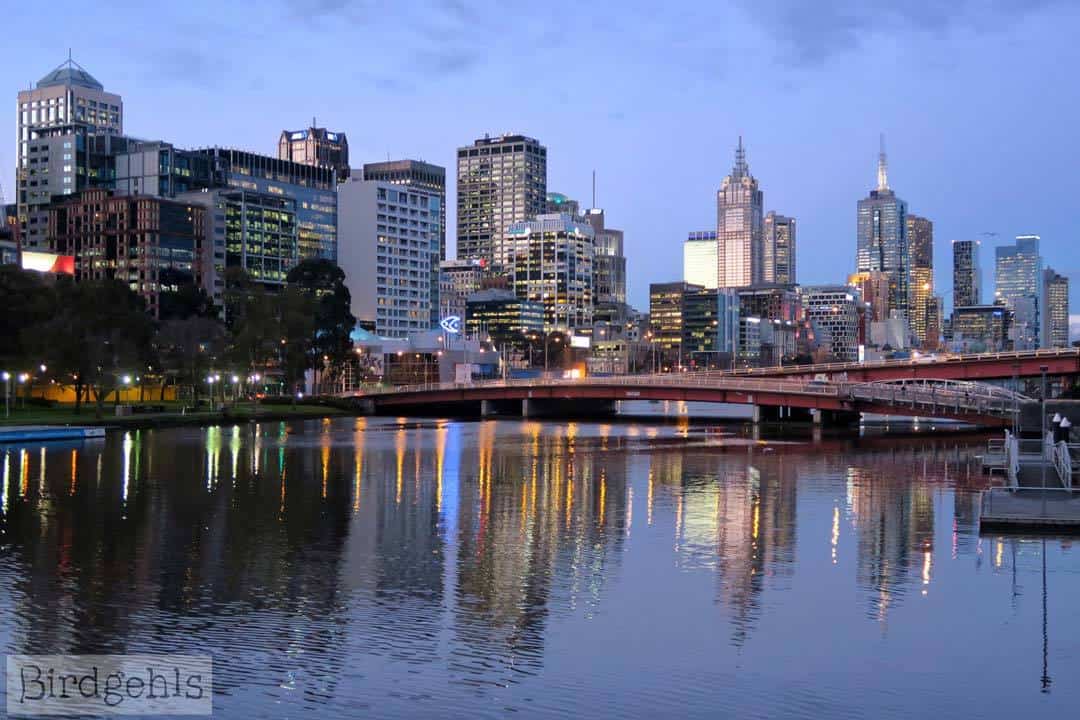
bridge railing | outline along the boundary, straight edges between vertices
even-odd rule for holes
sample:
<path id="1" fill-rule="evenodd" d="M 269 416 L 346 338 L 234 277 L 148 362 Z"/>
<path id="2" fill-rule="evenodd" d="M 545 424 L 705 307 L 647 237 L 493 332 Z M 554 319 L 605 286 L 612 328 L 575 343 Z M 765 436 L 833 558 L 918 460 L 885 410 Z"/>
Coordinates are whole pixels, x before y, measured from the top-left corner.
<path id="1" fill-rule="evenodd" d="M 702 388 L 748 393 L 770 393 L 833 397 L 855 403 L 874 403 L 925 411 L 926 416 L 974 414 L 1010 417 L 1015 411 L 1015 404 L 1011 398 L 1004 398 L 985 387 L 941 388 L 930 386 L 909 386 L 874 383 L 835 383 L 782 380 L 774 378 L 735 378 L 693 373 L 601 377 L 522 379 L 500 379 L 466 383 L 435 383 L 378 388 L 358 393 L 364 395 L 415 393 L 454 390 L 519 387 L 612 386 L 622 388 L 653 387 Z"/>
<path id="2" fill-rule="evenodd" d="M 779 372 L 797 374 L 827 373 L 848 370 L 877 369 L 895 367 L 906 367 L 923 365 L 946 364 L 973 361 L 1016 360 L 1080 355 L 1080 348 L 1047 348 L 1037 350 L 951 355 L 939 358 L 924 358 L 854 362 L 837 362 L 806 365 L 778 366 L 717 371 L 712 371 L 721 374 L 736 375 L 773 374 Z"/>

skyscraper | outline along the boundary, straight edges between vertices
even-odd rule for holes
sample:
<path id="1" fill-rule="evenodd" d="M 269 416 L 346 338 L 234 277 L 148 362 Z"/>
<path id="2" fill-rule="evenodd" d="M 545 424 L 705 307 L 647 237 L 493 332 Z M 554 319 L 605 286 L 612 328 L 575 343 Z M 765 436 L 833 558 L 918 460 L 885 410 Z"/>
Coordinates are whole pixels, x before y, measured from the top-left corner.
<path id="1" fill-rule="evenodd" d="M 888 185 L 887 161 L 882 138 L 878 164 L 878 185 L 857 206 L 857 272 L 881 271 L 889 274 L 889 296 L 887 316 L 895 315 L 909 320 L 909 306 L 910 258 L 907 235 L 907 206 Z"/>
<path id="2" fill-rule="evenodd" d="M 512 264 L 513 249 L 507 239 L 507 230 L 511 224 L 523 222 L 544 213 L 547 196 L 547 150 L 537 140 L 521 135 L 502 135 L 493 138 L 487 136 L 457 150 L 457 259 L 480 259 L 500 269 L 506 269 Z"/>
<path id="3" fill-rule="evenodd" d="M 310 128 L 295 131 L 283 130 L 279 139 L 278 158 L 315 167 L 333 169 L 338 183 L 344 182 L 350 175 L 348 144 L 345 134 L 330 131 L 325 128 L 317 128 L 314 117 Z"/>
<path id="4" fill-rule="evenodd" d="M 1043 272 L 1042 292 L 1043 300 L 1041 304 L 1043 323 L 1041 347 L 1057 348 L 1069 346 L 1069 283 L 1068 278 L 1057 273 L 1052 268 L 1046 268 Z"/>
<path id="5" fill-rule="evenodd" d="M 719 287 L 743 287 L 763 281 L 763 193 L 759 190 L 757 181 L 750 173 L 741 136 L 735 154 L 735 163 L 730 174 L 724 178 L 717 194 L 717 274 Z"/>
<path id="6" fill-rule="evenodd" d="M 717 256 L 718 244 L 716 231 L 696 231 L 689 233 L 688 237 L 684 244 L 684 267 L 683 278 L 686 283 L 700 286 L 707 289 L 714 289 L 718 287 L 718 260 Z"/>
<path id="7" fill-rule="evenodd" d="M 338 262 L 345 273 L 352 300 L 352 311 L 359 321 L 374 325 L 376 334 L 388 337 L 401 337 L 432 329 L 431 280 L 437 260 L 440 197 L 437 191 L 379 180 L 364 180 L 354 177 L 339 187 L 341 206 L 340 225 L 341 241 Z"/>
<path id="8" fill-rule="evenodd" d="M 953 256 L 953 307 L 960 307 L 976 306 L 981 304 L 981 289 L 980 242 L 976 240 L 953 240 L 952 244 Z"/>
<path id="9" fill-rule="evenodd" d="M 514 223 L 508 229 L 508 234 L 515 246 L 512 269 L 514 293 L 520 298 L 542 304 L 544 309 L 544 331 L 570 331 L 592 325 L 593 301 L 594 232 L 590 225 L 576 221 L 566 214 L 542 214 L 533 220 Z"/>
<path id="10" fill-rule="evenodd" d="M 764 218 L 763 283 L 796 284 L 796 219 L 770 211 Z"/>
<path id="11" fill-rule="evenodd" d="M 579 202 L 561 193 L 553 192 L 547 192 L 545 202 L 545 214 L 553 214 L 564 213 L 575 219 L 582 217 Z"/>
<path id="12" fill-rule="evenodd" d="M 107 181 L 107 160 L 103 151 L 110 138 L 121 135 L 123 128 L 123 105 L 120 95 L 105 92 L 102 84 L 70 58 L 38 81 L 35 88 L 19 92 L 17 102 L 17 168 L 16 181 L 19 225 L 23 244 L 31 248 L 44 247 L 48 220 L 48 206 L 53 196 L 71 194 Z"/>
<path id="13" fill-rule="evenodd" d="M 996 258 L 995 269 L 995 302 L 1002 302 L 1013 310 L 1014 349 L 1019 350 L 1038 348 L 1041 325 L 1040 312 L 1042 269 L 1039 253 L 1039 235 L 1023 235 L 1017 236 L 1013 245 L 995 247 Z"/>
<path id="14" fill-rule="evenodd" d="M 599 208 L 590 208 L 584 215 L 585 220 L 594 230 L 593 294 L 595 305 L 610 305 L 625 304 L 627 295 L 626 278 L 627 265 L 624 253 L 624 234 L 622 230 L 606 227 L 604 210 Z"/>
<path id="15" fill-rule="evenodd" d="M 907 217 L 907 233 L 909 241 L 911 264 L 909 291 L 910 329 L 920 347 L 928 342 L 929 315 L 932 311 L 930 307 L 934 296 L 933 259 L 933 225 L 930 220 L 910 213 Z"/>
<path id="16" fill-rule="evenodd" d="M 380 181 L 398 185 L 417 187 L 437 194 L 439 198 L 438 219 L 438 243 L 432 249 L 436 256 L 431 263 L 431 289 L 432 327 L 437 326 L 441 304 L 439 297 L 439 263 L 446 259 L 446 210 L 445 206 L 446 190 L 446 172 L 444 167 L 415 160 L 399 160 L 363 164 L 363 179 L 367 181 Z"/>

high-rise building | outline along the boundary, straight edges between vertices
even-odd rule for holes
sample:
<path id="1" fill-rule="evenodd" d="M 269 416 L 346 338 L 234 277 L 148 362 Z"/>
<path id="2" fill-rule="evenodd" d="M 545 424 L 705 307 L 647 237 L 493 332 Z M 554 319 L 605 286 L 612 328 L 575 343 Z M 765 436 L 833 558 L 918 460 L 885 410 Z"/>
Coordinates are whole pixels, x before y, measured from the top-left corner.
<path id="1" fill-rule="evenodd" d="M 911 332 L 919 346 L 927 344 L 928 322 L 928 315 L 931 311 L 930 306 L 933 301 L 934 293 L 933 262 L 933 225 L 930 220 L 910 213 L 907 217 L 907 231 L 910 253 L 909 311 Z"/>
<path id="2" fill-rule="evenodd" d="M 337 182 L 344 182 L 350 175 L 348 144 L 346 135 L 317 127 L 313 118 L 311 127 L 295 131 L 283 130 L 279 138 L 278 159 L 285 160 L 315 167 L 330 169 L 335 172 Z"/>
<path id="3" fill-rule="evenodd" d="M 54 196 L 68 195 L 95 186 L 108 186 L 111 179 L 104 145 L 108 145 L 108 137 L 123 135 L 123 104 L 120 95 L 105 91 L 102 84 L 70 58 L 39 80 L 33 89 L 18 92 L 16 123 L 16 182 L 18 213 L 22 243 L 29 248 L 44 247 L 49 214 L 48 207 Z"/>
<path id="4" fill-rule="evenodd" d="M 521 299 L 508 289 L 489 289 L 476 292 L 469 296 L 466 303 L 465 324 L 467 336 L 483 339 L 488 338 L 498 347 L 506 345 L 519 347 L 529 342 L 526 338 L 543 333 L 544 327 L 544 309 L 542 303 Z"/>
<path id="5" fill-rule="evenodd" d="M 684 300 L 686 296 L 705 290 L 703 286 L 682 282 L 650 284 L 649 327 L 649 338 L 654 349 L 661 353 L 660 365 L 666 362 L 674 362 L 682 359 L 682 343 L 684 336 Z"/>
<path id="6" fill-rule="evenodd" d="M 290 198 L 236 188 L 219 188 L 178 194 L 177 200 L 204 206 L 204 234 L 207 251 L 204 255 L 204 285 L 217 306 L 224 307 L 226 268 L 241 268 L 254 281 L 271 288 L 285 285 L 288 272 L 299 263 L 297 237 L 296 201 Z"/>
<path id="7" fill-rule="evenodd" d="M 507 229 L 507 236 L 514 249 L 511 259 L 513 289 L 517 296 L 544 305 L 544 331 L 570 331 L 591 326 L 593 314 L 594 260 L 594 233 L 591 225 L 575 221 L 565 214 L 540 214 L 536 219 L 514 223 Z"/>
<path id="8" fill-rule="evenodd" d="M 880 322 L 888 319 L 888 303 L 891 277 L 889 273 L 878 271 L 866 271 L 852 274 L 848 276 L 847 282 L 849 286 L 858 290 L 862 302 L 868 306 L 870 313 L 870 322 Z"/>
<path id="9" fill-rule="evenodd" d="M 1013 334 L 1014 348 L 1019 351 L 1038 348 L 1041 326 L 1040 312 L 1042 269 L 1042 262 L 1039 253 L 1039 236 L 1035 235 L 1016 236 L 1014 245 L 995 247 L 996 260 L 995 267 L 995 302 L 1005 303 L 1013 312 Z"/>
<path id="10" fill-rule="evenodd" d="M 299 163 L 237 150 L 213 147 L 189 151 L 192 155 L 208 162 L 214 174 L 214 186 L 237 188 L 295 199 L 298 230 L 298 255 L 300 259 L 319 258 L 337 261 L 338 196 L 334 169 Z"/>
<path id="11" fill-rule="evenodd" d="M 860 331 L 859 302 L 858 293 L 849 286 L 808 286 L 800 288 L 801 304 L 807 319 L 811 324 L 820 346 L 826 349 L 829 356 L 838 361 L 850 362 L 859 360 Z"/>
<path id="12" fill-rule="evenodd" d="M 731 367 L 732 356 L 735 352 L 739 330 L 740 306 L 738 291 L 733 289 L 701 288 L 690 287 L 683 295 L 681 312 L 682 330 L 682 349 L 686 363 L 692 367 L 726 369 Z"/>
<path id="13" fill-rule="evenodd" d="M 1052 268 L 1046 268 L 1043 272 L 1042 290 L 1043 298 L 1041 305 L 1043 322 L 1042 338 L 1041 347 L 1058 348 L 1069 346 L 1069 283 L 1068 278 L 1057 273 Z"/>
<path id="14" fill-rule="evenodd" d="M 204 251 L 204 207 L 147 196 L 116 196 L 103 188 L 93 188 L 55 201 L 48 210 L 48 248 L 57 254 L 73 256 L 76 281 L 113 279 L 128 283 L 131 289 L 146 300 L 148 311 L 157 318 L 160 314 L 162 293 L 179 291 L 184 285 L 203 287 Z"/>
<path id="15" fill-rule="evenodd" d="M 768 283 L 796 284 L 796 222 L 794 218 L 778 214 L 771 210 L 764 218 L 763 282 Z"/>
<path id="16" fill-rule="evenodd" d="M 964 306 L 954 308 L 951 318 L 949 337 L 949 347 L 956 352 L 999 352 L 1013 349 L 1012 333 L 1013 313 L 1009 307 L 1003 304 Z"/>
<path id="17" fill-rule="evenodd" d="M 369 181 L 353 177 L 337 189 L 340 200 L 340 244 L 337 262 L 345 273 L 352 300 L 352 312 L 359 322 L 374 323 L 375 333 L 385 337 L 402 337 L 432 329 L 431 285 L 437 259 L 440 196 L 438 192 L 415 186 L 404 186 L 385 181 Z"/>
<path id="18" fill-rule="evenodd" d="M 480 260 L 446 260 L 439 264 L 439 316 L 465 318 L 468 297 L 481 290 L 484 269 Z"/>
<path id="19" fill-rule="evenodd" d="M 509 225 L 526 221 L 544 213 L 547 196 L 547 150 L 537 140 L 521 135 L 502 135 L 493 138 L 487 136 L 457 150 L 457 259 L 481 259 L 492 265 L 495 270 L 506 270 L 512 262 L 513 249 L 506 236 Z"/>
<path id="20" fill-rule="evenodd" d="M 952 244 L 953 258 L 953 307 L 961 307 L 976 306 L 982 303 L 981 282 L 980 242 L 976 240 L 953 240 Z"/>
<path id="21" fill-rule="evenodd" d="M 136 195 L 140 194 L 171 198 L 183 193 L 222 186 L 226 183 L 216 172 L 211 158 L 194 151 L 180 149 L 167 142 L 129 140 L 124 147 L 117 150 L 114 160 L 115 175 L 114 186 L 118 195 Z"/>
<path id="22" fill-rule="evenodd" d="M 857 203 L 857 272 L 881 271 L 889 274 L 889 296 L 885 317 L 895 315 L 909 321 L 909 301 L 910 257 L 907 234 L 907 206 L 888 185 L 887 160 L 882 139 L 878 163 L 878 187 Z"/>
<path id="23" fill-rule="evenodd" d="M 690 232 L 687 239 L 684 243 L 683 262 L 684 268 L 683 276 L 686 283 L 701 286 L 709 289 L 718 288 L 718 260 L 717 255 L 718 247 L 717 234 L 713 231 L 703 231 L 699 232 Z"/>
<path id="24" fill-rule="evenodd" d="M 730 174 L 724 178 L 717 194 L 718 287 L 742 287 L 761 282 L 763 278 L 763 194 L 759 189 L 757 181 L 750 173 L 742 140 L 740 136 L 735 156 L 735 163 Z"/>
<path id="25" fill-rule="evenodd" d="M 363 180 L 384 181 L 399 185 L 419 187 L 435 193 L 439 196 L 439 216 L 438 245 L 435 249 L 436 257 L 432 264 L 431 290 L 432 324 L 433 328 L 438 322 L 441 303 L 439 299 L 439 263 L 446 259 L 446 191 L 445 168 L 417 160 L 400 160 L 363 164 Z"/>
<path id="26" fill-rule="evenodd" d="M 624 234 L 622 230 L 606 227 L 604 209 L 592 208 L 585 211 L 584 220 L 594 229 L 594 254 L 593 272 L 594 280 L 593 297 L 596 305 L 620 305 L 626 303 L 627 292 L 626 279 L 627 266 L 624 251 Z"/>

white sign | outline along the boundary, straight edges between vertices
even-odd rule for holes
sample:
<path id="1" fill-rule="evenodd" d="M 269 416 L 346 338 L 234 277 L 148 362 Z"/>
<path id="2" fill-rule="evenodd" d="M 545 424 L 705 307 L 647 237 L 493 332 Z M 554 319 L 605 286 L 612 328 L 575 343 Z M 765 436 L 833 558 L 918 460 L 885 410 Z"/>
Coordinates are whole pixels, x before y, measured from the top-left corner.
<path id="1" fill-rule="evenodd" d="M 570 343 L 571 347 L 588 349 L 591 345 L 591 339 L 587 336 L 575 336 L 570 337 Z"/>
<path id="2" fill-rule="evenodd" d="M 447 316 L 440 321 L 440 326 L 445 332 L 453 334 L 459 334 L 461 330 L 461 318 L 458 316 Z"/>

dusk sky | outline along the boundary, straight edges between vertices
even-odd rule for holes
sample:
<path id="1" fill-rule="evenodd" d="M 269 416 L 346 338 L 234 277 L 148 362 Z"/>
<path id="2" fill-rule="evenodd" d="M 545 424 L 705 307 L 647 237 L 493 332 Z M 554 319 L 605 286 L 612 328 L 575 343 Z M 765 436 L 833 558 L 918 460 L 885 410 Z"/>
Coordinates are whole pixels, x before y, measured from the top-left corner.
<path id="1" fill-rule="evenodd" d="M 683 242 L 688 231 L 715 228 L 715 191 L 730 168 L 737 137 L 743 134 L 751 170 L 764 190 L 765 206 L 798 220 L 798 280 L 804 284 L 842 282 L 854 267 L 857 200 L 875 185 L 878 134 L 886 133 L 891 185 L 912 211 L 934 221 L 937 292 L 951 300 L 951 239 L 981 239 L 985 302 L 992 298 L 993 247 L 1019 233 L 1038 233 L 1046 262 L 1071 280 L 1073 313 L 1080 311 L 1080 259 L 1077 224 L 1080 95 L 1073 71 L 1080 63 L 1080 8 L 1075 2 L 820 0 L 812 3 L 743 0 L 694 3 L 529 3 L 446 0 L 434 3 L 328 0 L 245 3 L 103 3 L 93 6 L 61 0 L 50 4 L 8 3 L 3 14 L 6 31 L 0 90 L 13 110 L 16 94 L 66 59 L 68 53 L 125 103 L 125 133 L 187 147 L 221 144 L 274 155 L 280 130 L 304 128 L 312 121 L 348 135 L 352 165 L 387 158 L 419 158 L 448 168 L 448 240 L 454 238 L 455 149 L 486 133 L 519 132 L 538 138 L 548 149 L 548 188 L 590 203 L 590 172 L 597 171 L 597 204 L 606 210 L 609 226 L 625 229 L 631 304 L 647 309 L 648 283 L 681 279 Z M 7 112 L 0 127 L 0 179 L 8 202 L 14 195 L 15 113 Z"/>

